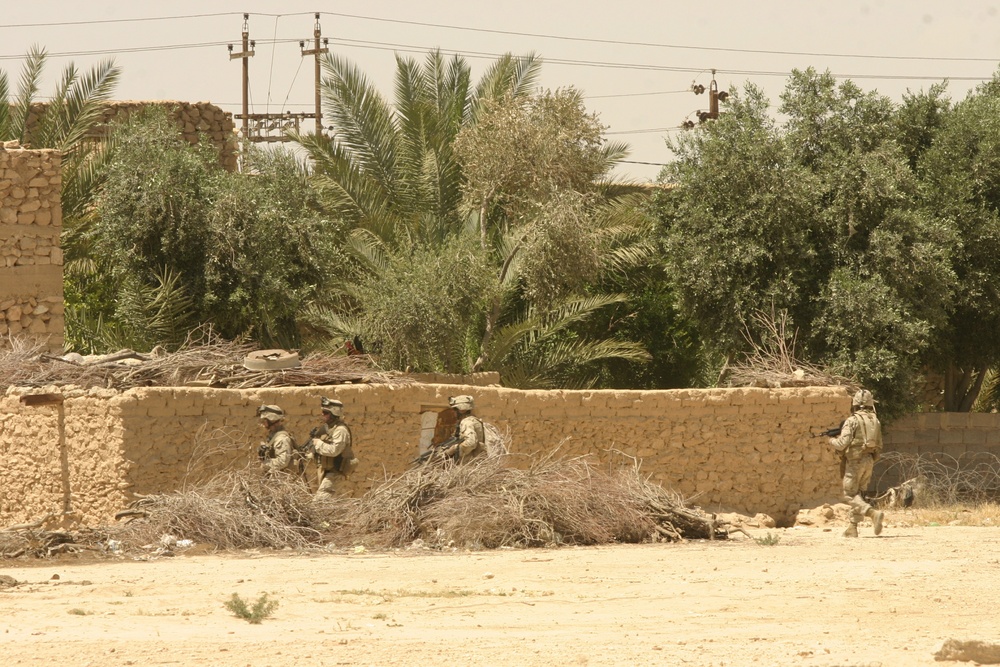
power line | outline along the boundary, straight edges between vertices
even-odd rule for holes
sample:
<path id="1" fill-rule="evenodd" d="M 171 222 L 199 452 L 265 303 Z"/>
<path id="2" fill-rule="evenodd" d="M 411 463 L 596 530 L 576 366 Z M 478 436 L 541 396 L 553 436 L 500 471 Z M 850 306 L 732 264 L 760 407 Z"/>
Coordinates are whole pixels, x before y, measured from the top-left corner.
<path id="1" fill-rule="evenodd" d="M 615 131 L 607 131 L 603 133 L 606 135 L 642 134 L 647 133 L 659 133 L 675 131 L 682 129 L 678 126 L 671 127 L 648 128 L 644 129 L 623 130 Z"/>
<path id="2" fill-rule="evenodd" d="M 89 20 L 15 24 L 0 24 L 0 29 L 11 28 L 16 29 L 46 27 L 82 26 L 89 25 L 148 22 L 231 16 L 241 16 L 244 12 L 218 12 L 214 13 L 129 18 L 113 19 L 97 19 Z M 267 17 L 308 15 L 314 12 L 303 12 L 278 14 L 256 13 L 250 15 Z"/>
<path id="3" fill-rule="evenodd" d="M 101 19 L 78 21 L 70 21 L 35 23 L 13 24 L 0 24 L 0 29 L 11 28 L 18 29 L 44 27 L 54 27 L 124 23 L 161 21 L 167 20 L 201 18 L 227 16 L 237 15 L 237 12 L 223 12 L 219 13 L 213 13 L 169 16 L 114 19 Z"/>
<path id="4" fill-rule="evenodd" d="M 592 38 L 575 37 L 560 35 L 512 31 L 441 24 L 366 16 L 333 12 L 324 12 L 329 15 L 355 19 L 466 31 L 550 39 L 557 40 L 646 47 L 749 54 L 774 55 L 787 55 L 813 57 L 832 57 L 898 60 L 980 62 L 997 62 L 998 58 L 975 58 L 920 56 L 897 56 L 870 54 L 842 54 L 818 52 L 805 52 L 730 48 L 654 43 Z"/>
<path id="5" fill-rule="evenodd" d="M 680 90 L 661 91 L 636 93 L 607 94 L 603 95 L 584 95 L 584 99 L 599 99 L 612 98 L 631 97 L 648 96 L 672 94 L 683 93 L 691 93 L 690 88 L 686 89 Z"/>
<path id="6" fill-rule="evenodd" d="M 554 58 L 542 58 L 546 64 L 553 65 L 686 73 L 700 73 L 704 68 L 692 67 L 679 67 L 653 64 Z M 204 48 L 210 48 L 225 45 L 229 42 L 201 42 L 109 49 L 99 49 L 48 53 L 48 57 L 94 56 Z M 936 80 L 971 81 L 982 82 L 993 76 L 960 76 L 833 73 L 836 78 L 845 79 L 918 81 Z M 360 48 L 422 54 L 432 47 L 397 43 L 335 38 L 331 42 L 347 48 Z M 792 72 L 779 70 L 732 70 L 720 68 L 716 70 L 721 74 L 748 76 L 772 76 L 787 77 Z M 441 49 L 446 52 L 459 54 L 469 58 L 495 59 L 504 55 L 500 53 Z M 292 38 L 257 40 L 262 44 L 293 43 L 299 41 Z M 0 55 L 0 60 L 22 60 L 24 55 Z"/>
<path id="7" fill-rule="evenodd" d="M 327 15 L 350 19 L 471 32 L 538 38 L 564 41 L 670 49 L 745 54 L 866 59 L 885 60 L 951 62 L 997 62 L 1000 58 L 895 55 L 798 51 L 699 46 L 686 44 L 676 44 L 580 37 L 565 35 L 504 30 L 386 18 L 334 12 L 321 12 Z M 108 24 L 149 22 L 232 16 L 239 16 L 241 12 L 218 12 L 210 13 L 146 17 L 10 24 L 0 24 L 0 29 L 9 28 L 19 29 L 41 27 L 82 26 Z M 250 16 L 272 17 L 308 15 L 312 12 L 298 12 L 277 14 L 260 12 L 250 12 Z M 86 55 L 100 52 L 75 52 L 67 55 Z"/>
<path id="8" fill-rule="evenodd" d="M 581 66 L 601 68 L 688 73 L 701 73 L 705 68 L 693 67 L 683 67 L 637 63 L 554 58 L 542 57 L 543 62 L 547 65 Z M 869 74 L 843 74 L 833 73 L 835 77 L 841 79 L 910 80 L 918 81 L 923 80 L 986 81 L 992 76 L 889 75 Z M 330 39 L 332 43 L 353 48 L 363 48 L 411 53 L 426 53 L 427 47 L 405 44 L 352 39 L 339 37 Z M 718 68 L 717 73 L 724 74 L 750 76 L 789 76 L 792 71 L 768 70 L 731 70 Z M 447 49 L 440 49 L 446 53 L 457 53 L 469 58 L 497 58 L 504 54 L 474 51 L 459 51 Z"/>

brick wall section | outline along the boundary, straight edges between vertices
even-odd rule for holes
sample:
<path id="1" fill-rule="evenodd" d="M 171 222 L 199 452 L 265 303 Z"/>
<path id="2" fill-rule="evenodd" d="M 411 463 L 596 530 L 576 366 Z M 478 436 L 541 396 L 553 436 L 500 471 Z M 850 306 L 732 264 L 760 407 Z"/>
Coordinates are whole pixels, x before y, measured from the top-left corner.
<path id="1" fill-rule="evenodd" d="M 730 510 L 786 516 L 801 507 L 837 499 L 837 461 L 825 442 L 808 437 L 810 431 L 839 421 L 849 411 L 850 397 L 842 390 L 827 388 L 646 391 L 527 391 L 490 387 L 409 384 L 393 387 L 381 385 L 245 390 L 186 388 L 147 388 L 118 393 L 107 390 L 63 390 L 62 405 L 26 406 L 20 396 L 41 390 L 10 389 L 0 403 L 0 518 L 0 526 L 31 520 L 67 506 L 90 525 L 106 523 L 137 494 L 170 492 L 190 481 L 189 470 L 212 470 L 249 461 L 262 437 L 253 412 L 260 403 L 277 403 L 286 410 L 289 430 L 301 440 L 318 421 L 318 399 L 322 394 L 342 399 L 361 463 L 344 492 L 359 495 L 377 479 L 403 471 L 418 451 L 421 411 L 446 407 L 448 396 L 469 392 L 477 397 L 477 414 L 511 434 L 514 453 L 548 452 L 558 447 L 561 457 L 589 455 L 606 462 L 612 448 L 641 459 L 644 474 L 711 511 Z M 237 448 L 220 448 L 225 439 L 236 439 Z"/>
<path id="2" fill-rule="evenodd" d="M 60 195 L 61 189 L 60 154 L 54 150 L 24 150 L 15 142 L 6 142 L 0 146 L 0 346 L 4 345 L 10 336 L 27 335 L 47 342 L 51 350 L 61 352 L 64 340 L 62 269 L 63 263 L 60 241 L 62 220 Z"/>
<path id="3" fill-rule="evenodd" d="M 1000 414 L 990 413 L 923 413 L 905 416 L 886 427 L 884 436 L 885 450 L 917 455 L 924 454 L 944 453 L 955 458 L 969 454 L 988 453 L 1000 456 Z"/>
<path id="4" fill-rule="evenodd" d="M 936 458 L 949 465 L 956 464 L 966 467 L 975 465 L 979 461 L 987 460 L 992 463 L 1000 454 L 1000 414 L 990 413 L 950 413 L 939 412 L 908 415 L 885 427 L 884 440 L 885 451 L 917 456 L 943 455 Z M 879 479 L 879 490 L 901 482 L 896 471 L 889 469 Z M 877 468 L 876 473 L 882 472 Z"/>

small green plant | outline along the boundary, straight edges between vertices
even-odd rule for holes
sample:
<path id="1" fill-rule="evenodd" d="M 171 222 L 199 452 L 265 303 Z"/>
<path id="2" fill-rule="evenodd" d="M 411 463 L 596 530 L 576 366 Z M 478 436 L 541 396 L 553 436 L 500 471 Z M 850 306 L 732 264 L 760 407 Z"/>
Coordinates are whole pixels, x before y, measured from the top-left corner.
<path id="1" fill-rule="evenodd" d="M 88 615 L 88 612 L 79 608 L 73 608 L 68 611 L 69 614 L 78 615 L 83 616 Z"/>
<path id="2" fill-rule="evenodd" d="M 780 541 L 780 535 L 768 532 L 765 536 L 761 537 L 754 538 L 757 544 L 763 546 L 772 546 L 777 545 Z"/>
<path id="3" fill-rule="evenodd" d="M 263 593 L 251 608 L 238 594 L 233 593 L 231 599 L 225 603 L 225 607 L 236 616 L 245 620 L 252 624 L 260 624 L 263 619 L 271 615 L 278 605 L 277 601 L 269 600 L 267 594 Z"/>

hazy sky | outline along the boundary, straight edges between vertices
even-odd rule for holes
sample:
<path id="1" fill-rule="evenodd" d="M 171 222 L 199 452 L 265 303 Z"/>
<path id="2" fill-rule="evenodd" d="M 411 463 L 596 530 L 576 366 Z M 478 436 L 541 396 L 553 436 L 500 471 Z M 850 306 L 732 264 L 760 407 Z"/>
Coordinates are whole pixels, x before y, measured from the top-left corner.
<path id="1" fill-rule="evenodd" d="M 301 57 L 297 40 L 312 38 L 315 11 L 332 50 L 356 62 L 390 99 L 395 53 L 419 59 L 431 48 L 467 56 L 477 76 L 498 54 L 535 52 L 544 59 L 541 85 L 546 88 L 573 86 L 585 92 L 588 108 L 598 113 L 610 137 L 630 143 L 632 152 L 620 174 L 642 180 L 656 178 L 660 164 L 671 159 L 664 138 L 677 134 L 680 123 L 708 105 L 707 95 L 696 96 L 689 91 L 693 81 L 708 86 L 712 67 L 722 90 L 750 81 L 764 88 L 775 106 L 790 70 L 812 66 L 852 80 L 866 90 L 876 89 L 898 102 L 906 89 L 919 90 L 947 78 L 952 99 L 962 99 L 975 84 L 991 77 L 1000 59 L 1000 1 L 893 0 L 860 2 L 717 0 L 713 2 L 593 2 L 439 0 L 432 2 L 385 0 L 381 2 L 226 0 L 121 1 L 39 0 L 28 2 L 4 0 L 0 20 L 0 64 L 15 89 L 23 55 L 31 44 L 43 45 L 52 55 L 41 95 L 50 93 L 61 70 L 70 60 L 83 70 L 110 56 L 124 69 L 117 99 L 209 100 L 234 113 L 240 112 L 240 62 L 229 60 L 226 44 L 233 41 L 238 51 L 244 12 L 250 12 L 249 36 L 257 41 L 256 55 L 250 62 L 251 112 L 312 111 L 313 60 Z"/>

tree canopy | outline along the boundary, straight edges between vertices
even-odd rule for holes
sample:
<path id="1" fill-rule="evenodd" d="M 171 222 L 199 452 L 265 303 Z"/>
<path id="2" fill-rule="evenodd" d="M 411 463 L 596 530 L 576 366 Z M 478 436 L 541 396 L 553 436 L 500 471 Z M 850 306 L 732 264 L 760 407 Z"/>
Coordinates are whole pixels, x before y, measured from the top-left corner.
<path id="1" fill-rule="evenodd" d="M 913 385 L 927 369 L 957 369 L 964 381 L 950 381 L 948 391 L 962 395 L 949 409 L 969 409 L 987 368 L 997 362 L 999 326 L 996 207 L 991 188 L 998 174 L 994 130 L 996 81 L 983 87 L 952 109 L 941 85 L 893 104 L 888 98 L 811 69 L 793 72 L 781 97 L 780 122 L 768 114 L 769 101 L 755 85 L 731 91 L 721 118 L 673 142 L 677 159 L 663 171 L 664 180 L 678 185 L 662 213 L 666 246 L 665 265 L 683 308 L 711 347 L 732 360 L 765 334 L 755 329 L 751 313 L 777 310 L 787 313 L 805 358 L 859 379 L 899 412 L 911 404 Z"/>

